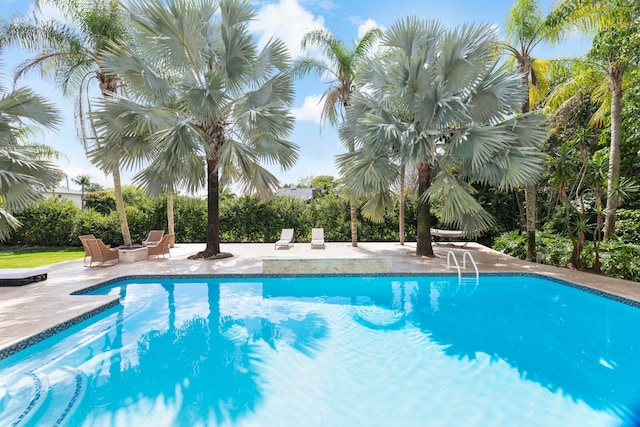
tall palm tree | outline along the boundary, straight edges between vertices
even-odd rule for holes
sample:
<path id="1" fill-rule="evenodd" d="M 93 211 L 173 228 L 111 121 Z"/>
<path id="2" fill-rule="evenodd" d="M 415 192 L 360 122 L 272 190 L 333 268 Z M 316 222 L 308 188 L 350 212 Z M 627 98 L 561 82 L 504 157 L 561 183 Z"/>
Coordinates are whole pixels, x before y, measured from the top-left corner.
<path id="1" fill-rule="evenodd" d="M 276 164 L 284 168 L 292 167 L 297 158 L 298 146 L 284 139 L 293 129 L 294 119 L 288 110 L 293 101 L 293 85 L 290 73 L 290 59 L 283 42 L 271 40 L 262 50 L 258 50 L 248 28 L 248 22 L 255 17 L 255 12 L 247 0 L 205 0 L 198 2 L 148 0 L 130 5 L 129 13 L 135 47 L 127 46 L 116 49 L 102 59 L 108 70 L 123 77 L 130 100 L 120 97 L 104 98 L 96 115 L 98 131 L 106 149 L 112 145 L 125 146 L 133 159 L 146 155 L 157 143 L 172 147 L 186 156 L 163 157 L 167 163 L 200 157 L 205 158 L 208 195 L 207 246 L 196 258 L 217 258 L 231 255 L 220 252 L 219 209 L 219 187 L 236 181 L 244 192 L 256 192 L 263 197 L 271 196 L 278 185 L 276 177 L 261 166 L 261 162 Z"/>
<path id="2" fill-rule="evenodd" d="M 308 51 L 318 47 L 326 56 L 322 59 L 311 57 L 299 59 L 294 66 L 294 76 L 299 77 L 314 74 L 321 78 L 330 78 L 329 87 L 324 93 L 320 101 L 324 100 L 321 116 L 321 123 L 328 119 L 331 125 L 337 125 L 344 122 L 344 114 L 350 104 L 350 98 L 355 89 L 354 80 L 360 65 L 371 52 L 372 47 L 381 34 L 380 29 L 374 28 L 366 32 L 359 41 L 355 42 L 353 46 L 348 46 L 333 34 L 325 30 L 315 30 L 304 35 L 302 42 L 302 49 Z M 357 247 L 357 217 L 356 200 L 350 199 L 351 235 L 352 246 Z M 347 143 L 348 152 L 354 152 L 353 144 Z"/>
<path id="3" fill-rule="evenodd" d="M 617 195 L 620 182 L 620 159 L 622 136 L 622 101 L 625 74 L 628 69 L 638 63 L 640 55 L 640 4 L 635 0 L 610 0 L 606 1 L 588 0 L 563 0 L 554 10 L 549 19 L 554 22 L 564 22 L 576 29 L 595 36 L 590 56 L 598 61 L 605 68 L 610 98 L 610 117 L 611 135 L 609 157 L 609 171 L 608 175 L 606 212 L 604 228 L 604 240 L 609 239 L 615 232 L 616 213 L 619 201 Z"/>
<path id="4" fill-rule="evenodd" d="M 437 22 L 408 18 L 392 25 L 385 33 L 382 40 L 384 55 L 370 61 L 365 65 L 370 72 L 362 76 L 363 90 L 353 95 L 351 108 L 347 112 L 347 124 L 341 128 L 341 138 L 352 142 L 357 150 L 339 156 L 338 162 L 345 177 L 347 191 L 354 197 L 370 197 L 362 212 L 369 217 L 379 217 L 391 201 L 389 189 L 399 176 L 399 164 L 415 165 L 418 170 L 418 218 L 417 255 L 433 256 L 430 233 L 430 203 L 436 199 L 442 204 L 438 214 L 442 222 L 461 228 L 468 234 L 477 234 L 488 228 L 494 219 L 474 200 L 472 183 L 482 183 L 508 189 L 534 182 L 543 170 L 543 157 L 539 148 L 546 138 L 547 130 L 541 115 L 529 113 L 514 117 L 513 113 L 521 107 L 526 94 L 520 76 L 499 65 L 494 57 L 495 31 L 489 26 L 467 25 L 448 31 Z"/>
<path id="5" fill-rule="evenodd" d="M 83 174 L 85 175 L 80 175 L 72 179 L 73 182 L 81 187 L 81 208 L 84 209 L 84 197 L 86 188 L 91 185 L 91 179 L 89 175 Z"/>
<path id="6" fill-rule="evenodd" d="M 25 143 L 23 139 L 23 119 L 53 129 L 59 124 L 59 116 L 57 110 L 49 101 L 25 88 L 20 88 L 7 93 L 0 86 L 0 242 L 6 240 L 12 231 L 16 229 L 21 224 L 12 214 L 27 207 L 32 203 L 41 199 L 43 192 L 57 184 L 62 176 L 62 172 L 47 160 L 42 159 L 42 145 Z"/>
<path id="7" fill-rule="evenodd" d="M 51 5 L 59 9 L 65 18 L 64 23 L 54 19 L 42 20 L 35 17 L 30 21 L 17 18 L 12 22 L 2 26 L 0 30 L 0 47 L 10 45 L 40 51 L 37 55 L 20 66 L 16 74 L 16 80 L 30 71 L 37 70 L 44 76 L 51 79 L 60 87 L 64 94 L 75 98 L 77 127 L 83 143 L 89 153 L 98 143 L 93 127 L 86 119 L 86 110 L 91 109 L 89 99 L 90 90 L 97 84 L 103 97 L 117 92 L 117 76 L 104 70 L 99 60 L 100 53 L 110 44 L 118 40 L 122 40 L 127 31 L 121 6 L 117 0 L 36 0 L 36 6 Z M 120 164 L 115 162 L 105 172 L 112 174 L 117 208 L 124 244 L 131 244 L 131 239 L 122 194 Z"/>
<path id="8" fill-rule="evenodd" d="M 548 61 L 539 60 L 533 56 L 533 50 L 541 43 L 557 40 L 560 33 L 556 26 L 552 26 L 543 17 L 536 0 L 516 0 L 509 12 L 505 27 L 506 41 L 499 44 L 506 52 L 516 60 L 518 70 L 521 74 L 527 93 L 521 108 L 521 113 L 528 113 L 531 109 L 531 99 L 530 88 L 538 86 L 538 82 L 542 71 L 548 66 Z M 526 226 L 527 234 L 527 244 L 526 259 L 531 261 L 536 259 L 536 247 L 535 236 L 537 220 L 536 191 L 535 182 L 525 187 Z"/>

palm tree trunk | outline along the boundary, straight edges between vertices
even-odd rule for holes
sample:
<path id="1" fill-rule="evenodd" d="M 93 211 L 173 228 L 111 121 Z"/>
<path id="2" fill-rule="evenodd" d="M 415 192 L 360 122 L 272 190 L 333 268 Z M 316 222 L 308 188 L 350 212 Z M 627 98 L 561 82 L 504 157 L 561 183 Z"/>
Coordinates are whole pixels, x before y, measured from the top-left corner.
<path id="1" fill-rule="evenodd" d="M 351 241 L 352 247 L 358 247 L 357 236 L 357 208 L 354 200 L 350 200 L 350 209 L 351 231 Z M 351 154 L 355 149 L 353 143 L 349 143 L 348 150 Z M 349 106 L 345 103 L 345 109 Z"/>
<path id="2" fill-rule="evenodd" d="M 607 192 L 606 214 L 604 228 L 604 241 L 607 241 L 615 232 L 616 213 L 618 202 L 615 189 L 619 182 L 620 176 L 621 140 L 621 128 L 622 120 L 621 111 L 622 83 L 623 71 L 616 68 L 612 67 L 608 76 L 610 87 L 612 93 L 611 106 L 611 136 L 610 147 L 609 168 Z"/>
<path id="3" fill-rule="evenodd" d="M 207 233 L 207 239 L 205 251 L 204 251 L 207 256 L 212 256 L 220 253 L 219 211 L 219 181 L 217 159 L 207 155 L 208 193 L 208 210 Z"/>
<path id="4" fill-rule="evenodd" d="M 596 229 L 595 229 L 593 245 L 594 245 L 595 258 L 593 266 L 593 270 L 596 272 L 600 272 L 601 270 L 602 263 L 599 256 L 600 243 L 602 236 L 602 232 L 603 228 L 604 220 L 602 213 L 602 192 L 599 184 L 595 189 L 595 209 L 597 216 Z"/>
<path id="5" fill-rule="evenodd" d="M 430 221 L 430 202 L 419 197 L 417 208 L 417 234 L 416 255 L 433 257 L 434 255 L 431 240 L 430 230 L 431 226 Z M 431 167 L 427 165 L 423 164 L 418 167 L 418 193 L 420 197 L 427 191 L 431 183 Z"/>
<path id="6" fill-rule="evenodd" d="M 525 187 L 525 199 L 526 219 L 527 241 L 527 246 L 526 261 L 534 261 L 536 257 L 536 218 L 537 214 L 536 209 L 536 185 L 529 185 Z"/>
<path id="7" fill-rule="evenodd" d="M 535 185 L 527 185 L 525 188 L 525 210 L 526 218 L 525 222 L 527 234 L 527 242 L 526 261 L 534 261 L 536 258 L 536 234 L 537 212 L 536 200 L 537 190 Z M 530 112 L 530 90 L 529 75 L 531 74 L 532 60 L 527 56 L 519 56 L 517 58 L 519 65 L 519 69 L 522 74 L 523 85 L 526 89 L 526 97 L 523 103 L 521 110 L 523 114 Z"/>
<path id="8" fill-rule="evenodd" d="M 399 239 L 400 245 L 404 245 L 405 239 L 405 226 L 404 222 L 405 218 L 405 185 L 406 165 L 403 163 L 400 168 L 400 181 L 399 204 Z"/>
<path id="9" fill-rule="evenodd" d="M 114 183 L 114 190 L 116 202 L 116 206 L 120 224 L 123 240 L 124 245 L 129 245 L 132 243 L 126 215 L 122 191 L 121 178 L 119 165 L 112 171 Z"/>
<path id="10" fill-rule="evenodd" d="M 167 190 L 167 212 L 168 230 L 169 234 L 173 234 L 173 239 L 168 243 L 172 249 L 175 245 L 175 232 L 174 209 L 174 192 L 173 185 L 169 183 Z"/>
<path id="11" fill-rule="evenodd" d="M 351 240 L 353 248 L 358 246 L 357 239 L 357 208 L 355 202 L 351 200 L 350 203 L 350 208 L 351 230 Z"/>

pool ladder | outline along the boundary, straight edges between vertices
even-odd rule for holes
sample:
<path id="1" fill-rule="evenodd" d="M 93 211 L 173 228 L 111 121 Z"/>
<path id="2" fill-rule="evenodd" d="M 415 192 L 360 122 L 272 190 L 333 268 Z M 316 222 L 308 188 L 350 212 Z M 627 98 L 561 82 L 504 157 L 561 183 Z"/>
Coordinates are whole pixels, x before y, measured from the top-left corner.
<path id="1" fill-rule="evenodd" d="M 447 269 L 449 269 L 451 265 L 451 259 L 455 265 L 457 269 L 459 281 L 462 281 L 462 269 L 466 269 L 466 263 L 468 257 L 470 264 L 473 266 L 475 273 L 476 284 L 479 279 L 479 272 L 476 264 L 471 253 L 468 251 L 463 252 L 463 264 L 461 268 L 458 262 L 455 252 L 451 251 L 447 251 Z"/>

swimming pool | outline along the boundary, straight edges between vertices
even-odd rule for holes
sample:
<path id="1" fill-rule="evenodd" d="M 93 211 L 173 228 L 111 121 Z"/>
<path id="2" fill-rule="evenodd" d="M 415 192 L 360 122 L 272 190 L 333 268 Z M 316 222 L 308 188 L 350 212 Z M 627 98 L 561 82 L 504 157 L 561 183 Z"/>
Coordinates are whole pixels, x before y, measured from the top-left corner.
<path id="1" fill-rule="evenodd" d="M 121 305 L 0 361 L 0 425 L 31 426 L 276 426 L 592 426 L 635 425 L 640 419 L 640 309 L 536 276 L 486 276 L 460 282 L 457 276 L 310 277 L 136 278 L 114 283 L 92 292 L 120 295 Z"/>

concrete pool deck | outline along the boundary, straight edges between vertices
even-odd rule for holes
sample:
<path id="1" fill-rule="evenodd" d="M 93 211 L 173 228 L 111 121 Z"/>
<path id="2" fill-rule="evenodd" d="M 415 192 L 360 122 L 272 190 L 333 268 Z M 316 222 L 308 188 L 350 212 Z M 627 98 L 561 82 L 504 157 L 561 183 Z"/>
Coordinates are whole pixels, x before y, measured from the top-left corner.
<path id="1" fill-rule="evenodd" d="M 0 352 L 16 346 L 23 346 L 26 340 L 48 331 L 110 303 L 116 303 L 118 299 L 112 296 L 75 295 L 71 293 L 108 280 L 131 275 L 183 275 L 230 274 L 263 274 L 263 259 L 350 260 L 377 258 L 391 261 L 391 273 L 454 273 L 458 270 L 446 268 L 448 251 L 455 252 L 461 264 L 463 251 L 469 251 L 475 260 L 480 272 L 525 272 L 541 274 L 565 280 L 640 302 L 640 283 L 610 278 L 572 270 L 522 261 L 475 243 L 465 245 L 441 243 L 434 246 L 435 258 L 419 257 L 415 256 L 415 242 L 408 243 L 403 246 L 398 243 L 365 242 L 354 248 L 347 242 L 328 242 L 325 249 L 311 249 L 310 243 L 296 243 L 289 249 L 274 249 L 273 243 L 254 244 L 242 243 L 222 244 L 221 249 L 235 256 L 215 261 L 188 260 L 187 257 L 204 249 L 205 244 L 178 244 L 171 251 L 171 258 L 155 258 L 130 264 L 121 263 L 111 266 L 89 268 L 85 267 L 82 259 L 51 265 L 48 280 L 23 286 L 9 287 L 0 287 Z"/>

